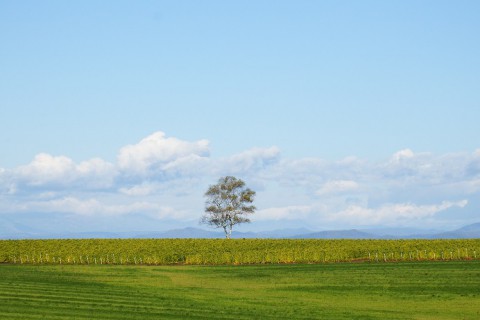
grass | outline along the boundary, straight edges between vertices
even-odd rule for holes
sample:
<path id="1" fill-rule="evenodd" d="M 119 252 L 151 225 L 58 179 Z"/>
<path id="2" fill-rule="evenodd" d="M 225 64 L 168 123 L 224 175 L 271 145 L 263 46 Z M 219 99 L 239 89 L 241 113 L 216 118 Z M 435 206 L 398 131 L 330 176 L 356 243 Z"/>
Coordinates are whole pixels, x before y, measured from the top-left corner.
<path id="1" fill-rule="evenodd" d="M 359 263 L 355 264 L 297 265 L 241 266 L 173 266 L 151 267 L 144 266 L 20 265 L 0 265 L 0 318 L 7 319 L 480 319 L 480 263 L 476 261 L 457 262 L 386 263 L 382 264 Z"/>

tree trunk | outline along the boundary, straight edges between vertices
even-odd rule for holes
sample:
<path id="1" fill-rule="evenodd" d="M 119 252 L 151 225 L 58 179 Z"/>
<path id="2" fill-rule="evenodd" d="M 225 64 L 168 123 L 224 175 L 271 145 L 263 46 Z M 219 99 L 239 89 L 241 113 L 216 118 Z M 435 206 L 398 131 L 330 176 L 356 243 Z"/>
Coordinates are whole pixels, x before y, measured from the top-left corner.
<path id="1" fill-rule="evenodd" d="M 227 229 L 227 226 L 222 227 L 224 228 L 225 235 L 226 239 L 230 239 L 230 234 Z"/>

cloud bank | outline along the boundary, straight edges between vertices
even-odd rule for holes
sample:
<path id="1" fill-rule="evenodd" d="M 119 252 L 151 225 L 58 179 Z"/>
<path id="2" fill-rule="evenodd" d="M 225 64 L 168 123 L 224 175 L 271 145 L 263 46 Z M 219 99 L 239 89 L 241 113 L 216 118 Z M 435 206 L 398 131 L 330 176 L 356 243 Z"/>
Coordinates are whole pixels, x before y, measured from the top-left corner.
<path id="1" fill-rule="evenodd" d="M 147 216 L 160 222 L 165 219 L 178 221 L 179 226 L 196 224 L 203 210 L 203 192 L 222 175 L 234 175 L 245 180 L 249 186 L 257 190 L 257 214 L 253 219 L 266 225 L 271 221 L 284 222 L 286 227 L 293 223 L 315 229 L 384 225 L 419 226 L 442 226 L 474 222 L 479 208 L 480 180 L 480 152 L 435 155 L 427 152 L 417 153 L 409 149 L 400 150 L 384 160 L 376 162 L 350 157 L 336 161 L 328 161 L 318 158 L 284 159 L 277 147 L 255 147 L 224 158 L 211 158 L 209 140 L 187 141 L 167 136 L 162 132 L 156 132 L 136 143 L 120 148 L 114 163 L 98 158 L 77 162 L 67 156 L 41 153 L 33 157 L 30 163 L 11 169 L 0 168 L 0 217 L 35 213 L 48 217 L 48 213 L 96 217 Z"/>

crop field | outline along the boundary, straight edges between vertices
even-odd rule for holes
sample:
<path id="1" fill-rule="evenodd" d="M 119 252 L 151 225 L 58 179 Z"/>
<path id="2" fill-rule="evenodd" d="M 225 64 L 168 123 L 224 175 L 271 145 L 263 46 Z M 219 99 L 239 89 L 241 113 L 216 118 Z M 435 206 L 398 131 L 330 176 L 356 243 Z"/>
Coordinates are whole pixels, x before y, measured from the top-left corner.
<path id="1" fill-rule="evenodd" d="M 275 239 L 99 239 L 79 239 L 75 240 L 0 240 L 0 263 L 21 264 L 44 264 L 119 265 L 167 265 L 171 264 L 192 265 L 228 265 L 261 264 L 320 263 L 351 262 L 393 262 L 480 260 L 480 239 L 454 240 L 301 240 Z"/>
<path id="2" fill-rule="evenodd" d="M 100 265 L 22 265 L 0 264 L 0 318 L 5 319 L 249 319 L 467 319 L 480 319 L 480 261 L 458 261 L 436 262 L 423 261 L 398 263 L 349 263 L 229 266 L 140 266 Z"/>

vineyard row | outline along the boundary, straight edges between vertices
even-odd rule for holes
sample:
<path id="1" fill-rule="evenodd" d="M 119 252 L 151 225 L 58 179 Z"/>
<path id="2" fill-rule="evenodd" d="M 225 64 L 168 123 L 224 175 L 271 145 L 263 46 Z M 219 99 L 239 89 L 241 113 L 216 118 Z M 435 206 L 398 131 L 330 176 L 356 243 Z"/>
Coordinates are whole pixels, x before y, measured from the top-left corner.
<path id="1" fill-rule="evenodd" d="M 331 240 L 243 239 L 228 240 L 222 239 L 71 239 L 67 240 L 0 240 L 0 263 L 27 264 L 103 264 L 136 265 L 156 265 L 179 264 L 195 265 L 252 264 L 307 263 L 355 262 L 425 261 L 474 260 L 480 259 L 480 239 L 452 240 Z"/>

